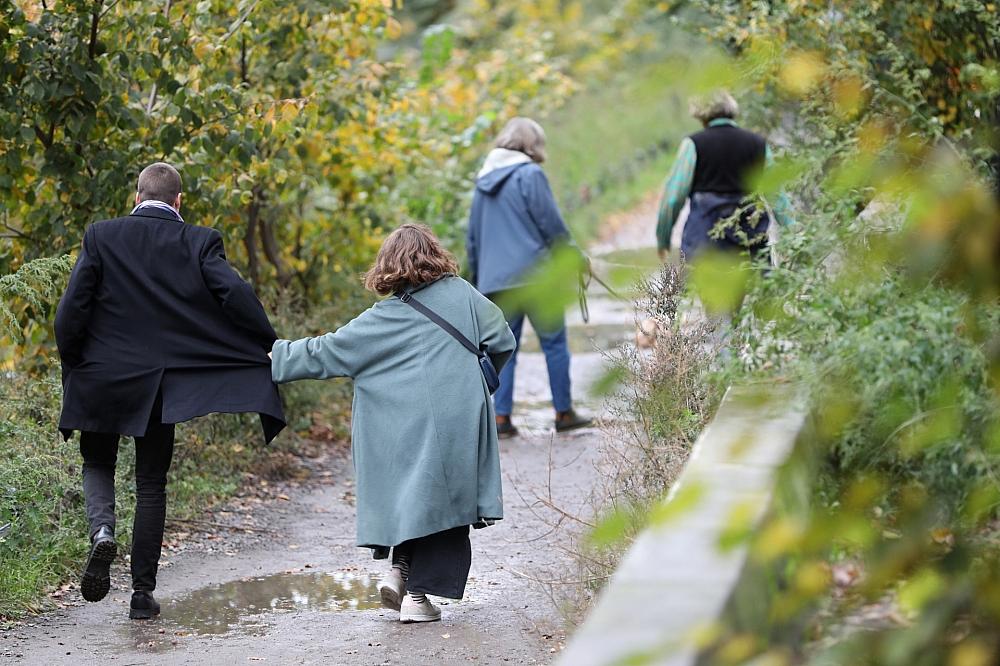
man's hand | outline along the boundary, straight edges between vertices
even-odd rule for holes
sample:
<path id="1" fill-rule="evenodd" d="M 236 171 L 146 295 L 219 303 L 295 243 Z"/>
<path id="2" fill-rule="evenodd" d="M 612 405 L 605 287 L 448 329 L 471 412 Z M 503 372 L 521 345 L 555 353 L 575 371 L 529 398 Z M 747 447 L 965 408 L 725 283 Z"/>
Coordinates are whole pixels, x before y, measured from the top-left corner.
<path id="1" fill-rule="evenodd" d="M 669 248 L 658 248 L 658 257 L 662 263 L 666 263 L 669 257 Z"/>

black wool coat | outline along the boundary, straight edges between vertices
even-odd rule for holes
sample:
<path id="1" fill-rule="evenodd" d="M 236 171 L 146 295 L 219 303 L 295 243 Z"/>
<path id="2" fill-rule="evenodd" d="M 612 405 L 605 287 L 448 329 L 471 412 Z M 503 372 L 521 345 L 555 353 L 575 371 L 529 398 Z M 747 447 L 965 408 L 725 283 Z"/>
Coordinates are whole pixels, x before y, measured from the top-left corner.
<path id="1" fill-rule="evenodd" d="M 144 436 L 158 392 L 162 392 L 162 416 L 162 423 L 177 423 L 210 413 L 259 413 L 266 442 L 270 442 L 285 425 L 281 401 L 272 379 L 268 355 L 276 335 L 254 291 L 227 262 L 221 235 L 217 230 L 184 223 L 170 211 L 147 206 L 128 216 L 93 224 L 85 231 L 82 249 L 56 313 L 55 332 L 63 369 L 63 408 L 58 428 L 68 440 L 74 430 Z"/>

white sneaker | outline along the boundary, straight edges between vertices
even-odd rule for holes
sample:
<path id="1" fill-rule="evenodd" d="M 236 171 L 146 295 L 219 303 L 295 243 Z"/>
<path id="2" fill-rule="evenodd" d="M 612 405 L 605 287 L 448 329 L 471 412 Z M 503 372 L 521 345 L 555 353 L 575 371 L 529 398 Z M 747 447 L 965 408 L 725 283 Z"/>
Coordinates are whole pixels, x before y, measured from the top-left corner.
<path id="1" fill-rule="evenodd" d="M 404 623 L 421 622 L 429 622 L 440 621 L 441 617 L 441 610 L 427 599 L 420 603 L 416 602 L 408 593 L 403 599 L 401 606 L 400 621 Z"/>
<path id="2" fill-rule="evenodd" d="M 380 594 L 382 607 L 389 609 L 398 611 L 401 607 L 401 602 L 406 594 L 405 583 L 398 569 L 393 568 L 387 576 L 380 582 L 378 587 Z"/>

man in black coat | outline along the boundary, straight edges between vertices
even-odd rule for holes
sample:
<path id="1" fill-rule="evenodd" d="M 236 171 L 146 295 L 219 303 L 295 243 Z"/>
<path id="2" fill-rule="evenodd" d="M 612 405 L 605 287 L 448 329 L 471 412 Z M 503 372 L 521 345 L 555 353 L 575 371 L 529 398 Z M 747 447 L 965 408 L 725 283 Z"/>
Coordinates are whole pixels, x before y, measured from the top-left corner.
<path id="1" fill-rule="evenodd" d="M 128 216 L 93 224 L 86 230 L 78 259 L 56 314 L 55 331 L 63 369 L 63 407 L 59 428 L 67 440 L 78 429 L 83 463 L 83 482 L 92 546 L 80 585 L 85 600 L 97 601 L 105 597 L 110 588 L 109 567 L 116 553 L 114 476 L 120 435 L 135 437 L 137 498 L 131 562 L 134 591 L 129 615 L 134 619 L 148 619 L 160 611 L 153 597 L 165 519 L 166 479 L 173 452 L 174 424 L 213 412 L 259 413 L 266 442 L 270 442 L 285 425 L 280 398 L 270 372 L 268 352 L 277 336 L 251 286 L 241 279 L 226 260 L 221 234 L 216 230 L 185 223 L 180 215 L 181 181 L 178 172 L 169 164 L 155 163 L 143 170 L 139 177 L 135 209 Z"/>

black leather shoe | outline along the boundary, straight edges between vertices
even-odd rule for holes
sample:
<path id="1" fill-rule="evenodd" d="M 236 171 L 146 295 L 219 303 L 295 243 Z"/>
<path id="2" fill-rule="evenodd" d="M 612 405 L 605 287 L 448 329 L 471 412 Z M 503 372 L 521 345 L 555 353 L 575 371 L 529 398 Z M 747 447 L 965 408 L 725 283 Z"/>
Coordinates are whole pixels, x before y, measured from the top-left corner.
<path id="1" fill-rule="evenodd" d="M 155 616 L 160 614 L 160 605 L 150 592 L 142 591 L 134 591 L 131 600 L 129 616 L 130 619 L 141 620 L 150 619 Z"/>
<path id="2" fill-rule="evenodd" d="M 555 429 L 557 433 L 565 432 L 578 429 L 589 427 L 593 425 L 593 419 L 577 415 L 573 409 L 566 412 L 557 413 L 555 424 Z"/>
<path id="3" fill-rule="evenodd" d="M 497 433 L 499 439 L 506 439 L 516 437 L 519 433 L 517 428 L 513 425 L 511 421 L 507 420 L 502 422 L 497 422 Z"/>
<path id="4" fill-rule="evenodd" d="M 93 537 L 91 550 L 81 578 L 81 593 L 85 600 L 92 602 L 100 601 L 107 595 L 110 589 L 110 567 L 117 553 L 117 547 L 112 529 L 107 526 L 101 526 Z"/>

